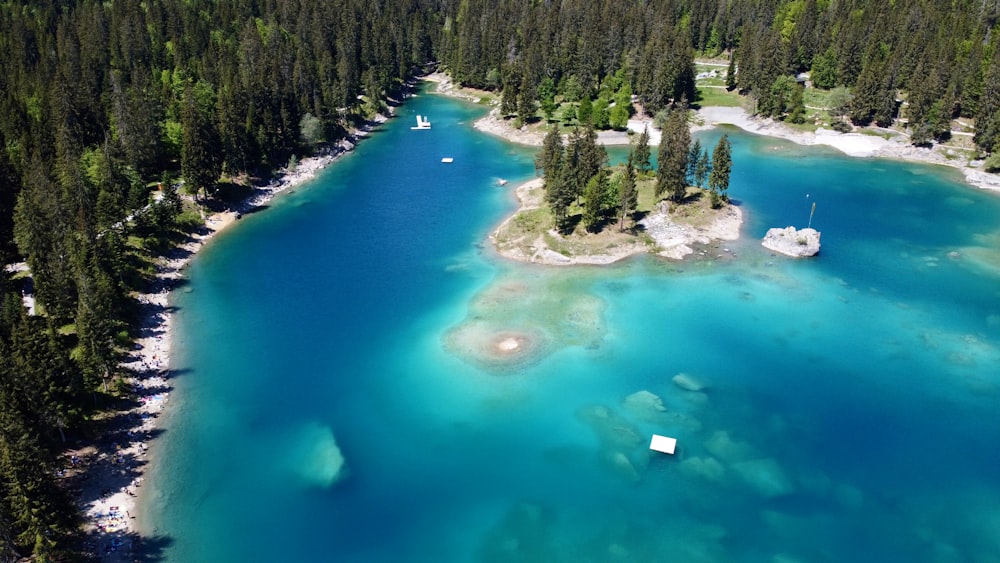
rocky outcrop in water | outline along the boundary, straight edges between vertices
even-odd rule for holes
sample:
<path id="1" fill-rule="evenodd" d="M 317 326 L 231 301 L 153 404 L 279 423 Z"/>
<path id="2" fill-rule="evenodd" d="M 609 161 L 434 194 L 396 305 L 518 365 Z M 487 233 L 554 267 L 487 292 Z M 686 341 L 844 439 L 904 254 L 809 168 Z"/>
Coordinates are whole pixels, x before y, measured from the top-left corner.
<path id="1" fill-rule="evenodd" d="M 764 247 L 776 252 L 793 257 L 808 257 L 817 255 L 820 250 L 820 233 L 814 229 L 808 228 L 798 230 L 790 226 L 785 228 L 770 228 L 761 243 Z"/>

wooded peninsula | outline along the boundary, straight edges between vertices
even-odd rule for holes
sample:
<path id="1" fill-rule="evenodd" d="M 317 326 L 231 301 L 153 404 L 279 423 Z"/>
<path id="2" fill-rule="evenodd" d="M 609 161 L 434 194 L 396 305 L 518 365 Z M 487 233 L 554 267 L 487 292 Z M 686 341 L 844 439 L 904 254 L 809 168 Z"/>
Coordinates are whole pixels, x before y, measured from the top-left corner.
<path id="1" fill-rule="evenodd" d="M 754 114 L 805 127 L 824 120 L 840 131 L 871 125 L 899 130 L 918 148 L 964 140 L 962 154 L 989 172 L 1000 168 L 1000 34 L 994 34 L 1000 14 L 998 0 L 729 0 L 691 0 L 526 2 L 517 0 L 255 0 L 35 1 L 11 0 L 0 3 L 0 279 L 0 561 L 92 559 L 101 556 L 85 533 L 76 490 L 86 471 L 69 478 L 70 449 L 101 440 L 114 413 L 134 402 L 130 371 L 122 366 L 134 344 L 143 310 L 137 297 L 150 283 L 163 256 L 203 227 L 206 212 L 235 207 L 253 189 L 306 156 L 325 152 L 403 99 L 412 80 L 435 67 L 463 86 L 495 94 L 502 117 L 518 127 L 530 124 L 552 132 L 537 162 L 547 184 L 544 197 L 558 229 L 607 229 L 629 227 L 643 185 L 658 198 L 680 202 L 698 192 L 713 208 L 726 204 L 728 146 L 692 148 L 686 125 L 687 107 L 744 104 Z M 599 130 L 622 129 L 637 112 L 655 120 L 664 133 L 655 174 L 648 164 L 648 147 L 619 170 L 608 171 L 593 138 Z M 720 72 L 700 81 L 696 60 L 715 60 Z"/>

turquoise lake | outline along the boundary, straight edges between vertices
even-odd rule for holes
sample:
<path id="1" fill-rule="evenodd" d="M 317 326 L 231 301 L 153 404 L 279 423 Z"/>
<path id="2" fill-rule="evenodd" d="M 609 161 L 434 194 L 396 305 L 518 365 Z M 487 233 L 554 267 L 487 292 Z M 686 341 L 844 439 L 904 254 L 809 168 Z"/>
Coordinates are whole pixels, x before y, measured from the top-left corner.
<path id="1" fill-rule="evenodd" d="M 964 185 L 955 170 L 842 155 L 724 128 L 697 134 L 711 148 L 724 131 L 734 141 L 731 195 L 744 210 L 743 237 L 681 262 L 641 256 L 610 267 L 553 268 L 509 262 L 493 254 L 486 235 L 516 207 L 511 187 L 533 176 L 533 153 L 472 130 L 484 108 L 423 94 L 408 101 L 391 121 L 316 178 L 220 236 L 189 265 L 189 284 L 175 293 L 174 391 L 142 499 L 146 528 L 162 540 L 164 561 L 455 561 L 747 561 L 1000 561 L 1000 197 Z M 768 227 L 806 224 L 813 201 L 824 248 L 816 259 L 798 260 L 773 255 L 758 244 Z M 475 361 L 457 333 L 486 338 L 512 330 L 534 335 L 533 354 L 512 365 Z M 678 438 L 674 457 L 647 450 L 653 432 Z M 682 373 L 704 385 L 700 391 L 685 390 L 672 379 Z M 434 129 L 412 132 L 414 114 L 429 116 Z"/>

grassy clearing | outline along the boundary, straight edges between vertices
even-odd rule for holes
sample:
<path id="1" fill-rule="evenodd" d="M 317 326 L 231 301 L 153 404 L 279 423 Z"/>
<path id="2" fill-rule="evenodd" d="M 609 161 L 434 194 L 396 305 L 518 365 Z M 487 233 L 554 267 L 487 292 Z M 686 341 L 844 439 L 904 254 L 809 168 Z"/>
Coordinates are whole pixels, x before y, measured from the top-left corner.
<path id="1" fill-rule="evenodd" d="M 803 101 L 806 106 L 813 108 L 821 108 L 824 110 L 829 110 L 832 104 L 830 100 L 831 96 L 831 91 L 814 88 L 806 88 L 803 93 Z"/>
<path id="2" fill-rule="evenodd" d="M 685 202 L 681 205 L 672 205 L 669 212 L 672 219 L 679 223 L 698 228 L 706 228 L 712 224 L 719 215 L 720 211 L 711 207 L 711 198 L 708 190 L 693 187 L 689 187 Z"/>
<path id="3" fill-rule="evenodd" d="M 702 106 L 741 107 L 742 102 L 742 97 L 734 92 L 730 92 L 721 88 L 699 88 L 698 93 L 697 105 Z"/>

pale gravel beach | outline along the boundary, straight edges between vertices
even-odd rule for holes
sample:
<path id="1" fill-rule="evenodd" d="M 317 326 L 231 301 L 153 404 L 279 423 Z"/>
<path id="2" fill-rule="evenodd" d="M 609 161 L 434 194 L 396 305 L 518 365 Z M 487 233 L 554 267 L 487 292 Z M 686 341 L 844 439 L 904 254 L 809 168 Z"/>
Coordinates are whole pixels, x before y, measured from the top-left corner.
<path id="1" fill-rule="evenodd" d="M 859 133 L 842 133 L 821 127 L 814 132 L 798 131 L 777 120 L 753 117 L 740 107 L 709 106 L 697 110 L 696 124 L 691 125 L 691 131 L 705 130 L 721 124 L 730 124 L 751 133 L 785 139 L 801 145 L 827 145 L 849 156 L 863 158 L 874 157 L 948 166 L 961 170 L 968 184 L 982 189 L 1000 191 L 1000 175 L 985 172 L 981 168 L 981 162 L 970 164 L 965 156 L 947 153 L 950 149 L 937 146 L 930 148 L 915 147 L 907 141 L 906 135 L 897 135 L 891 140 L 881 136 Z M 474 123 L 476 129 L 516 143 L 532 146 L 541 146 L 544 136 L 543 132 L 525 127 L 513 129 L 511 120 L 500 119 L 498 110 L 495 108 Z M 598 142 L 607 146 L 627 146 L 644 128 L 648 127 L 651 145 L 659 145 L 660 132 L 654 128 L 651 117 L 629 119 L 627 131 L 598 131 Z M 482 97 L 458 86 L 447 75 L 436 73 L 426 78 L 437 84 L 437 93 L 460 98 L 479 103 Z"/>
<path id="2" fill-rule="evenodd" d="M 859 133 L 841 133 L 820 127 L 815 133 L 797 131 L 771 119 L 761 119 L 750 116 L 744 109 L 736 107 L 706 107 L 698 111 L 699 119 L 705 124 L 694 128 L 698 130 L 722 124 L 730 124 L 751 133 L 785 139 L 801 145 L 824 145 L 832 147 L 849 156 L 862 158 L 873 157 L 947 166 L 957 168 L 964 174 L 966 182 L 973 186 L 987 190 L 1000 191 L 1000 176 L 969 166 L 965 158 L 958 156 L 948 157 L 941 147 L 929 148 L 916 147 L 905 141 L 905 137 L 899 136 L 892 139 Z"/>

